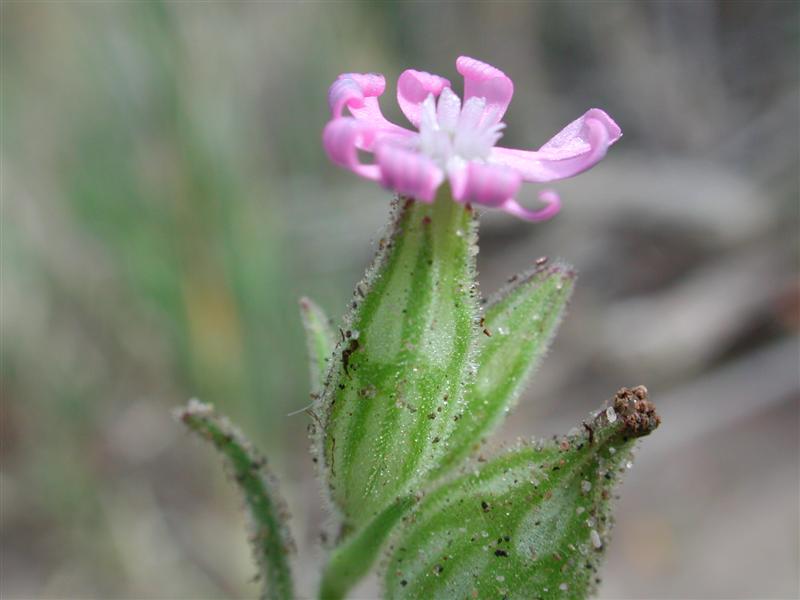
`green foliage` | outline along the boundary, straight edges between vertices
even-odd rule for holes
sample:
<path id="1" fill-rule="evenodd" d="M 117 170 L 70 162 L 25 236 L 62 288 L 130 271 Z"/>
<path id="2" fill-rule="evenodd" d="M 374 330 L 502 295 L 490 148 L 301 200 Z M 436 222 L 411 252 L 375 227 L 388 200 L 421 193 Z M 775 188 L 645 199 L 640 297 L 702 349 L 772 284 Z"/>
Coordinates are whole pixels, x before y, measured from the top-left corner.
<path id="1" fill-rule="evenodd" d="M 323 314 L 301 300 L 312 359 L 312 379 L 327 371 L 324 391 L 315 409 L 322 425 L 317 438 L 318 454 L 334 505 L 343 514 L 338 541 L 323 575 L 319 596 L 328 600 L 340 599 L 369 569 L 399 520 L 405 520 L 404 534 L 397 534 L 386 578 L 387 594 L 393 598 L 525 596 L 529 595 L 585 597 L 596 570 L 596 557 L 610 526 L 608 498 L 616 473 L 629 457 L 633 434 L 627 417 L 651 410 L 646 402 L 639 407 L 627 391 L 616 400 L 626 417 L 615 421 L 613 412 L 598 414 L 593 423 L 554 444 L 523 448 L 490 462 L 475 473 L 454 479 L 451 474 L 507 414 L 552 340 L 573 289 L 575 275 L 570 267 L 541 260 L 532 271 L 515 277 L 487 305 L 482 317 L 475 307 L 474 257 L 477 253 L 472 212 L 443 195 L 432 204 L 397 201 L 391 227 L 365 280 L 359 283 L 329 370 L 320 358 L 329 357 L 332 337 Z M 429 493 L 410 516 L 414 497 Z"/>
<path id="2" fill-rule="evenodd" d="M 369 571 L 385 540 L 400 519 L 413 504 L 415 498 L 403 498 L 392 504 L 367 525 L 348 538 L 332 552 L 324 571 L 320 587 L 320 599 L 325 600 L 337 600 L 344 597 L 347 591 Z"/>
<path id="3" fill-rule="evenodd" d="M 491 432 L 513 406 L 519 394 L 552 341 L 572 292 L 575 275 L 570 267 L 559 264 L 548 266 L 545 258 L 540 266 L 529 272 L 512 278 L 508 286 L 496 294 L 489 302 L 485 310 L 476 359 L 478 367 L 477 377 L 468 387 L 465 412 L 447 442 L 448 452 L 441 461 L 440 472 L 456 467 L 474 448 L 481 438 Z"/>
<path id="4" fill-rule="evenodd" d="M 585 598 L 595 585 L 599 560 L 611 527 L 610 500 L 613 489 L 628 464 L 635 438 L 650 433 L 660 422 L 647 398 L 645 389 L 621 390 L 609 408 L 602 410 L 579 430 L 549 443 L 532 444 L 510 452 L 436 489 L 419 504 L 397 540 L 384 579 L 388 598 L 448 599 L 453 598 Z"/>
<path id="5" fill-rule="evenodd" d="M 464 390 L 473 375 L 472 358 L 476 335 L 477 302 L 474 283 L 476 238 L 472 209 L 453 202 L 446 190 L 431 204 L 409 201 L 396 202 L 390 234 L 380 242 L 380 250 L 365 279 L 357 285 L 351 313 L 345 318 L 344 339 L 337 348 L 339 363 L 332 371 L 318 409 L 325 427 L 318 443 L 323 467 L 334 505 L 343 513 L 345 529 L 362 527 L 400 496 L 415 492 L 447 450 L 446 442 L 464 412 Z"/>
<path id="6" fill-rule="evenodd" d="M 211 405 L 191 401 L 186 407 L 178 411 L 177 417 L 191 430 L 211 442 L 227 461 L 233 477 L 242 492 L 252 523 L 251 543 L 264 587 L 261 595 L 262 599 L 291 600 L 294 596 L 293 582 L 288 557 L 295 547 L 285 522 L 288 518 L 285 504 L 278 494 L 277 484 L 267 471 L 266 461 L 255 452 L 242 434 L 225 419 L 217 416 Z"/>
<path id="7" fill-rule="evenodd" d="M 572 291 L 575 275 L 569 267 L 542 259 L 532 271 L 512 278 L 480 314 L 475 279 L 476 233 L 472 208 L 453 202 L 445 190 L 432 204 L 397 199 L 388 235 L 380 241 L 378 255 L 363 281 L 357 285 L 352 306 L 337 336 L 323 310 L 304 297 L 300 304 L 310 360 L 316 459 L 339 517 L 336 544 L 322 573 L 319 595 L 323 600 L 340 600 L 372 567 L 388 539 L 392 539 L 384 581 L 388 598 L 585 598 L 595 587 L 600 556 L 611 529 L 610 499 L 615 484 L 629 463 L 635 439 L 652 431 L 660 423 L 643 387 L 620 390 L 610 405 L 564 437 L 545 443 L 524 445 L 488 462 L 480 456 L 475 471 L 454 473 L 511 408 L 553 338 Z M 263 519 L 271 545 L 257 554 L 274 591 L 291 595 L 292 591 L 283 539 L 275 534 L 281 522 L 268 488 L 259 488 L 249 469 L 259 466 L 240 447 L 238 434 L 208 418 L 210 408 L 200 405 L 184 411 L 182 419 L 211 438 L 231 462 L 256 520 Z"/>

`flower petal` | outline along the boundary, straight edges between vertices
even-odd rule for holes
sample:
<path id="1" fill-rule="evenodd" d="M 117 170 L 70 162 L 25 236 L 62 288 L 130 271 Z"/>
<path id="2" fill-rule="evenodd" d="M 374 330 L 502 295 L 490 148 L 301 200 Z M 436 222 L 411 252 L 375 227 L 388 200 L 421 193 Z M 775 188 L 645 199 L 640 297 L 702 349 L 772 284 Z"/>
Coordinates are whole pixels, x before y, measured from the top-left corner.
<path id="1" fill-rule="evenodd" d="M 398 79 L 397 86 L 397 99 L 402 111 L 407 118 L 415 127 L 419 128 L 421 119 L 422 104 L 430 94 L 437 98 L 444 88 L 450 88 L 450 82 L 442 77 L 422 71 L 409 69 L 403 72 Z"/>
<path id="2" fill-rule="evenodd" d="M 450 180 L 453 196 L 459 202 L 472 202 L 478 204 L 495 207 L 501 206 L 514 196 L 520 187 L 522 179 L 518 172 L 513 169 L 507 167 L 471 161 L 461 168 L 450 170 Z"/>
<path id="3" fill-rule="evenodd" d="M 561 205 L 560 196 L 553 190 L 544 190 L 539 193 L 539 199 L 547 205 L 544 208 L 533 211 L 522 206 L 514 199 L 510 199 L 500 208 L 504 211 L 510 214 L 531 222 L 538 222 L 550 219 L 560 211 Z"/>
<path id="4" fill-rule="evenodd" d="M 380 170 L 377 164 L 364 164 L 359 161 L 357 150 L 371 145 L 376 130 L 367 124 L 352 117 L 341 117 L 332 119 L 325 127 L 323 133 L 323 145 L 331 161 L 360 175 L 371 180 L 380 180 Z"/>
<path id="5" fill-rule="evenodd" d="M 529 151 L 497 147 L 492 149 L 489 159 L 492 163 L 504 165 L 518 170 L 526 181 L 543 182 L 568 178 L 589 169 L 604 157 L 608 147 L 617 141 L 622 136 L 620 127 L 601 109 L 590 109 L 585 114 L 568 125 L 548 142 L 539 151 Z"/>
<path id="6" fill-rule="evenodd" d="M 522 178 L 516 170 L 504 166 L 473 162 L 467 163 L 462 169 L 455 169 L 450 172 L 450 180 L 453 196 L 459 202 L 471 202 L 482 205 L 498 208 L 510 214 L 528 221 L 535 222 L 547 220 L 559 212 L 561 204 L 559 196 L 552 190 L 545 190 L 539 193 L 539 199 L 547 205 L 543 209 L 531 210 L 522 206 L 516 201 L 515 196 L 522 182 Z"/>
<path id="7" fill-rule="evenodd" d="M 341 117 L 345 107 L 354 108 L 360 108 L 364 106 L 364 100 L 369 97 L 379 97 L 385 90 L 385 79 L 382 75 L 374 73 L 367 74 L 351 73 L 346 73 L 339 76 L 329 89 L 328 96 L 329 107 L 334 118 Z"/>
<path id="8" fill-rule="evenodd" d="M 463 99 L 465 103 L 472 97 L 486 98 L 486 109 L 484 115 L 484 123 L 494 123 L 499 122 L 506 110 L 513 96 L 513 82 L 502 71 L 483 62 L 464 56 L 457 58 L 456 66 L 458 71 L 465 79 L 464 95 Z"/>
<path id="9" fill-rule="evenodd" d="M 383 116 L 377 98 L 385 91 L 385 80 L 382 75 L 373 73 L 368 74 L 352 73 L 347 73 L 339 76 L 329 89 L 328 98 L 329 106 L 334 119 L 342 117 L 346 107 L 354 118 L 367 123 L 374 128 L 386 133 L 402 135 L 409 135 L 413 132 L 390 122 Z"/>
<path id="10" fill-rule="evenodd" d="M 434 200 L 437 189 L 445 177 L 443 172 L 432 160 L 416 151 L 393 143 L 381 143 L 376 146 L 375 152 L 376 160 L 380 170 L 380 181 L 385 187 L 393 190 L 399 194 L 411 197 L 421 201 L 430 202 Z"/>

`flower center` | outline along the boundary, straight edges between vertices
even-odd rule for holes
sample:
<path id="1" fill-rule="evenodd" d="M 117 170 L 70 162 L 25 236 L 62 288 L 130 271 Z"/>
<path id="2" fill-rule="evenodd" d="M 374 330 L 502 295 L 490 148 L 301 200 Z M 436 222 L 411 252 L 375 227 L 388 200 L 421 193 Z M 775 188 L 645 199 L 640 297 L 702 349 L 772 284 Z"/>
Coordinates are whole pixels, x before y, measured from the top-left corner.
<path id="1" fill-rule="evenodd" d="M 505 125 L 486 112 L 486 102 L 484 98 L 474 97 L 469 98 L 462 107 L 460 98 L 448 88 L 444 88 L 437 101 L 430 94 L 423 103 L 417 143 L 419 151 L 433 160 L 442 168 L 448 171 L 459 166 L 468 161 L 486 161 L 491 150 L 501 137 Z"/>

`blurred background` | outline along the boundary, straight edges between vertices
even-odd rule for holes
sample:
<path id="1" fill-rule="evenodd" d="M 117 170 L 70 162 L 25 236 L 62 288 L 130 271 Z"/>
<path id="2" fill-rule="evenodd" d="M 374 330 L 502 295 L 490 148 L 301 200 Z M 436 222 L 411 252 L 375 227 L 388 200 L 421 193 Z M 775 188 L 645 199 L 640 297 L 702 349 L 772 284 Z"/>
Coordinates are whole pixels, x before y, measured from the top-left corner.
<path id="1" fill-rule="evenodd" d="M 664 424 L 644 445 L 624 486 L 601 590 L 603 598 L 794 598 L 798 596 L 799 474 L 798 90 L 800 19 L 796 2 L 692 2 L 362 3 L 84 2 L 2 2 L 2 22 L 2 275 L 1 534 L 2 598 L 241 598 L 257 595 L 240 502 L 212 451 L 186 434 L 171 418 L 170 409 L 196 396 L 227 412 L 267 454 L 292 508 L 302 594 L 314 594 L 322 514 L 306 438 L 306 415 L 286 416 L 308 404 L 307 364 L 296 300 L 307 293 L 338 318 L 372 254 L 388 213 L 389 197 L 383 190 L 329 164 L 320 145 L 328 86 L 341 71 L 379 71 L 387 75 L 384 113 L 401 123 L 393 81 L 410 66 L 445 75 L 461 90 L 454 59 L 464 53 L 497 65 L 516 82 L 503 145 L 535 148 L 590 106 L 603 107 L 620 123 L 626 135 L 596 170 L 558 185 L 566 206 L 554 221 L 534 226 L 494 212 L 482 218 L 479 270 L 484 295 L 544 254 L 574 263 L 580 275 L 571 309 L 550 355 L 496 441 L 565 432 L 623 385 L 647 384 Z M 358 589 L 362 598 L 375 594 L 375 580 Z"/>

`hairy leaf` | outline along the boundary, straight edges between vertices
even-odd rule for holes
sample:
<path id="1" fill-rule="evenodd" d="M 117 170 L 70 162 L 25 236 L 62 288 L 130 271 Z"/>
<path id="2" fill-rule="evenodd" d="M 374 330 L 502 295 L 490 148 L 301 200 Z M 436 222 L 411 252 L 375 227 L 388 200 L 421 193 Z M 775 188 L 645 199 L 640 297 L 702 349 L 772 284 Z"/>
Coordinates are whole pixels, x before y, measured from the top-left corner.
<path id="1" fill-rule="evenodd" d="M 285 522 L 288 518 L 285 504 L 278 494 L 276 482 L 267 471 L 265 459 L 259 456 L 242 434 L 224 418 L 216 415 L 212 406 L 193 400 L 187 406 L 178 410 L 177 416 L 189 429 L 210 441 L 226 460 L 234 478 L 242 492 L 250 516 L 253 529 L 251 541 L 260 577 L 264 584 L 261 595 L 262 599 L 289 600 L 294 598 L 293 583 L 288 557 L 294 549 L 294 544 Z"/>
<path id="2" fill-rule="evenodd" d="M 486 307 L 475 360 L 478 366 L 477 376 L 467 390 L 464 414 L 447 442 L 448 452 L 441 462 L 440 471 L 444 472 L 457 466 L 477 445 L 482 437 L 490 433 L 514 405 L 519 395 L 553 339 L 572 291 L 575 277 L 573 269 L 560 264 L 542 264 L 530 272 L 512 278 L 508 286 L 496 294 Z"/>
<path id="3" fill-rule="evenodd" d="M 300 309 L 303 325 L 305 330 L 310 367 L 311 394 L 319 394 L 330 366 L 330 360 L 337 341 L 329 319 L 323 310 L 309 298 L 304 297 L 299 300 Z"/>
<path id="4" fill-rule="evenodd" d="M 333 551 L 324 571 L 320 587 L 320 599 L 325 600 L 337 600 L 345 597 L 346 593 L 370 570 L 384 542 L 394 527 L 414 502 L 414 498 L 407 497 L 399 500 L 391 505 L 369 523 L 345 541 Z"/>
<path id="5" fill-rule="evenodd" d="M 620 391 L 609 407 L 568 435 L 545 444 L 535 444 L 517 449 L 489 462 L 476 471 L 449 482 L 423 499 L 410 517 L 410 524 L 398 538 L 384 578 L 388 598 L 503 598 L 528 600 L 538 598 L 585 598 L 596 583 L 599 560 L 611 527 L 610 500 L 613 488 L 628 465 L 635 438 L 649 433 L 660 423 L 653 407 L 646 399 L 646 390 L 642 387 Z"/>
<path id="6" fill-rule="evenodd" d="M 471 375 L 471 357 L 477 330 L 475 323 L 477 308 L 474 279 L 475 233 L 472 209 L 453 202 L 445 190 L 433 204 L 409 201 L 396 202 L 391 234 L 380 242 L 380 250 L 364 281 L 357 285 L 351 313 L 345 320 L 345 339 L 337 348 L 339 365 L 331 373 L 319 408 L 325 428 L 319 448 L 334 504 L 344 513 L 346 527 L 359 528 L 399 497 L 412 493 L 436 465 L 446 450 L 444 443 L 464 411 L 463 394 Z"/>

